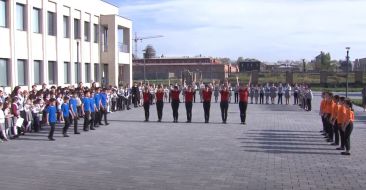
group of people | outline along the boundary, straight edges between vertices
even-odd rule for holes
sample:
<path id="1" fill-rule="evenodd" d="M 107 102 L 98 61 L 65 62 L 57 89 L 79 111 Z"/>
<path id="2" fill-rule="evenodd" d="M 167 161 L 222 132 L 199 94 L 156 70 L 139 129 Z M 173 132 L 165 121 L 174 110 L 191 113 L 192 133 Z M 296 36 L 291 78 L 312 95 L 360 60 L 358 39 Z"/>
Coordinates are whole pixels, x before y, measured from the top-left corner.
<path id="1" fill-rule="evenodd" d="M 74 134 L 81 134 L 78 130 L 78 123 L 80 119 L 84 119 L 83 128 L 84 131 L 94 130 L 101 125 L 108 125 L 107 114 L 111 107 L 111 97 L 112 91 L 108 88 L 104 88 L 96 87 L 94 82 L 91 87 L 84 87 L 83 83 L 79 83 L 77 87 L 57 87 L 53 86 L 48 89 L 46 84 L 43 84 L 41 89 L 38 90 L 36 85 L 33 85 L 31 91 L 23 90 L 18 86 L 14 88 L 11 94 L 6 94 L 0 90 L 0 123 L 1 139 L 8 142 L 8 139 L 15 139 L 27 133 L 39 132 L 43 126 L 49 125 L 51 128 L 48 135 L 49 141 L 54 141 L 54 133 L 56 124 L 63 126 L 62 133 L 64 137 L 69 137 L 68 132 L 69 127 L 73 124 L 74 130 Z M 104 124 L 101 122 L 104 117 Z"/>
<path id="2" fill-rule="evenodd" d="M 332 143 L 331 145 L 336 146 L 341 146 L 335 149 L 339 150 L 343 150 L 342 155 L 351 155 L 350 151 L 351 147 L 350 144 L 350 140 L 351 134 L 353 130 L 354 114 L 352 103 L 350 99 L 336 95 L 330 92 L 322 92 L 322 100 L 320 106 L 320 114 L 322 121 L 323 125 L 323 129 L 321 132 L 324 137 L 326 141 Z"/>

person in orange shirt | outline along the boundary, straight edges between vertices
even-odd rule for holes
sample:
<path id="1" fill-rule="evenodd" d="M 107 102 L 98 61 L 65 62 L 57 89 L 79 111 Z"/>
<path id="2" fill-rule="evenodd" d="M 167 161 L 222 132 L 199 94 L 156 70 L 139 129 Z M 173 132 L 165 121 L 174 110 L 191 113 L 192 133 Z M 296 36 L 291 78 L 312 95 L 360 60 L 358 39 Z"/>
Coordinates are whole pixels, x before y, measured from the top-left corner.
<path id="1" fill-rule="evenodd" d="M 320 132 L 324 135 L 326 132 L 326 126 L 325 124 L 323 114 L 324 114 L 323 110 L 324 112 L 324 107 L 326 99 L 325 98 L 327 92 L 325 92 L 323 91 L 321 96 L 322 98 L 320 105 L 320 109 L 319 114 L 321 117 L 323 126 L 323 130 L 321 131 Z"/>
<path id="2" fill-rule="evenodd" d="M 340 142 L 341 146 L 336 150 L 344 150 L 345 145 L 344 144 L 344 132 L 345 131 L 341 130 L 342 123 L 343 123 L 345 119 L 345 115 L 346 109 L 344 103 L 345 105 L 345 97 L 340 97 L 339 99 L 337 115 L 336 116 L 336 120 L 340 136 L 341 144 Z"/>
<path id="3" fill-rule="evenodd" d="M 337 124 L 337 116 L 339 104 L 339 96 L 337 95 L 336 94 L 333 98 L 332 111 L 331 109 L 330 119 L 329 121 L 333 128 L 334 136 L 334 143 L 330 144 L 334 146 L 340 145 L 339 144 L 339 128 Z"/>
<path id="4" fill-rule="evenodd" d="M 347 151 L 340 153 L 343 155 L 351 155 L 350 150 L 350 137 L 353 130 L 354 114 L 354 112 L 352 106 L 352 102 L 350 99 L 346 99 L 345 104 L 345 108 L 346 108 L 344 120 L 342 123 L 341 128 L 342 131 L 344 131 L 343 142 L 345 146 L 346 150 Z"/>
<path id="5" fill-rule="evenodd" d="M 333 98 L 333 94 L 330 92 L 328 92 L 325 97 L 326 97 L 325 104 L 324 102 L 323 114 L 325 126 L 326 132 L 325 138 L 327 138 L 327 142 L 333 142 L 333 137 L 334 131 L 333 133 L 333 128 L 329 121 L 331 113 L 333 101 L 332 98 Z"/>

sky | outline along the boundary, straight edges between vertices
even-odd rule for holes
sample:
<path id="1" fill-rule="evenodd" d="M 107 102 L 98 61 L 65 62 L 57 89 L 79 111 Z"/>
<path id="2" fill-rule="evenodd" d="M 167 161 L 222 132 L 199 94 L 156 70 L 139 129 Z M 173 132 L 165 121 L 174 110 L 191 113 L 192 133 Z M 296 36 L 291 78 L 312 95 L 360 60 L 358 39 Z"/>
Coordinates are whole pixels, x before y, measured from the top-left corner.
<path id="1" fill-rule="evenodd" d="M 163 35 L 163 38 L 151 39 L 138 43 L 139 55 L 143 54 L 141 50 L 149 44 L 153 45 L 158 55 L 173 56 L 197 56 L 228 57 L 235 60 L 240 56 L 247 58 L 256 58 L 263 61 L 272 62 L 280 60 L 311 60 L 322 51 L 330 53 L 333 59 L 344 59 L 346 55 L 345 47 L 351 47 L 350 53 L 351 59 L 362 58 L 366 57 L 366 0 L 106 0 L 119 7 L 120 15 L 133 20 L 133 33 L 137 33 L 139 37 L 159 35 Z"/>

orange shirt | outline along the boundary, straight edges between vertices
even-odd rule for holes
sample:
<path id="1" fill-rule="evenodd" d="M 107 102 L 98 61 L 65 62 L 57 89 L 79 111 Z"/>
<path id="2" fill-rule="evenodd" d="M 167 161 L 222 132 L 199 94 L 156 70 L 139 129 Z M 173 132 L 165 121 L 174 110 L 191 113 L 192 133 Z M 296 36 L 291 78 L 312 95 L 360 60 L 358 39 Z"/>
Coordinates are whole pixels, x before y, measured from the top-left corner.
<path id="1" fill-rule="evenodd" d="M 340 107 L 337 114 L 337 122 L 338 124 L 342 124 L 345 123 L 346 119 L 346 108 L 344 106 L 340 106 Z"/>
<path id="2" fill-rule="evenodd" d="M 347 108 L 346 111 L 346 118 L 345 122 L 352 122 L 353 124 L 354 120 L 354 113 L 351 109 Z"/>
<path id="3" fill-rule="evenodd" d="M 323 113 L 324 111 L 325 103 L 326 103 L 325 99 L 322 99 L 322 100 L 320 104 L 320 113 Z"/>
<path id="4" fill-rule="evenodd" d="M 333 101 L 326 101 L 325 105 L 324 110 L 323 112 L 327 114 L 330 114 L 332 111 L 332 107 Z"/>

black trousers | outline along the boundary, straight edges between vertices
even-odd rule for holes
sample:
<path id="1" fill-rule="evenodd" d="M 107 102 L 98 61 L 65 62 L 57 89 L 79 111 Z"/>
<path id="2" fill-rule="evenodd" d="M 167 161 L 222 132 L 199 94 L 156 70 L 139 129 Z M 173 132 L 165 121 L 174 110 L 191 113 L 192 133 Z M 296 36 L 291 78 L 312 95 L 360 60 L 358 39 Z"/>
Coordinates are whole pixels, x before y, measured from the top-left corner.
<path id="1" fill-rule="evenodd" d="M 278 104 L 281 104 L 279 103 L 283 104 L 282 101 L 283 94 L 280 94 L 279 92 L 278 97 Z"/>
<path id="2" fill-rule="evenodd" d="M 220 107 L 221 111 L 222 121 L 225 122 L 227 121 L 228 109 L 229 104 L 228 103 L 227 101 L 223 101 L 221 102 L 220 103 Z"/>
<path id="3" fill-rule="evenodd" d="M 53 138 L 54 133 L 55 129 L 56 122 L 50 122 L 50 126 L 51 128 L 48 136 L 49 138 Z"/>
<path id="4" fill-rule="evenodd" d="M 95 125 L 95 123 L 97 112 L 91 112 L 90 116 L 91 114 L 90 127 L 92 129 L 94 129 Z"/>
<path id="5" fill-rule="evenodd" d="M 64 117 L 64 121 L 65 123 L 63 129 L 63 134 L 67 134 L 68 129 L 70 126 L 70 118 L 72 117 Z"/>
<path id="6" fill-rule="evenodd" d="M 307 109 L 307 111 L 311 111 L 312 109 L 312 103 L 311 105 L 312 100 L 310 99 L 306 99 Z"/>
<path id="7" fill-rule="evenodd" d="M 100 124 L 101 124 L 102 116 L 102 111 L 100 109 L 99 107 L 97 112 L 95 112 L 95 115 L 94 126 L 96 126 Z"/>
<path id="8" fill-rule="evenodd" d="M 204 102 L 206 101 L 203 102 L 204 114 L 205 122 L 208 122 L 209 121 L 210 113 L 210 108 L 211 102 Z"/>
<path id="9" fill-rule="evenodd" d="M 329 115 L 327 115 L 324 119 L 326 130 L 326 131 L 328 135 L 328 139 L 334 140 L 333 139 L 334 135 L 333 126 L 329 121 Z"/>
<path id="10" fill-rule="evenodd" d="M 343 141 L 344 145 L 347 151 L 349 151 L 351 149 L 350 142 L 351 138 L 350 137 L 353 130 L 353 123 L 351 122 L 346 128 L 345 132 L 344 130 Z"/>
<path id="11" fill-rule="evenodd" d="M 163 114 L 163 110 L 164 102 L 162 101 L 157 101 L 156 104 L 157 112 L 158 116 L 158 120 L 161 121 L 162 119 Z"/>
<path id="12" fill-rule="evenodd" d="M 242 124 L 243 122 L 244 124 L 246 120 L 246 116 L 247 104 L 249 103 L 245 102 L 239 102 L 240 116 Z"/>
<path id="13" fill-rule="evenodd" d="M 33 128 L 35 132 L 39 132 L 41 125 L 40 119 L 38 115 L 37 115 L 33 117 L 34 122 L 33 123 Z"/>
<path id="14" fill-rule="evenodd" d="M 73 118 L 71 118 L 71 119 L 74 125 L 74 133 L 77 133 L 78 131 L 78 117 L 77 116 Z"/>
<path id="15" fill-rule="evenodd" d="M 132 96 L 132 100 L 135 108 L 136 106 L 137 108 L 138 101 L 137 94 L 133 94 Z"/>
<path id="16" fill-rule="evenodd" d="M 235 103 L 238 103 L 239 99 L 238 100 L 239 94 L 240 93 L 236 92 L 234 93 Z"/>
<path id="17" fill-rule="evenodd" d="M 112 104 L 111 111 L 115 112 L 116 111 L 116 107 L 117 101 L 112 101 Z"/>
<path id="18" fill-rule="evenodd" d="M 105 108 L 103 109 L 101 109 L 100 112 L 101 112 L 99 124 L 101 124 L 101 121 L 104 116 L 104 124 L 108 124 L 107 115 L 107 109 Z"/>
<path id="19" fill-rule="evenodd" d="M 177 121 L 178 119 L 178 113 L 179 105 L 179 101 L 175 100 L 172 100 L 171 106 L 172 106 L 173 113 L 173 117 L 174 121 Z"/>
<path id="20" fill-rule="evenodd" d="M 294 104 L 297 105 L 298 103 L 298 93 L 294 93 Z"/>
<path id="21" fill-rule="evenodd" d="M 193 101 L 195 104 L 196 100 L 196 91 L 194 91 L 193 96 Z"/>
<path id="22" fill-rule="evenodd" d="M 260 104 L 264 104 L 264 94 L 260 94 Z"/>
<path id="23" fill-rule="evenodd" d="M 191 122 L 192 118 L 192 109 L 193 105 L 192 102 L 186 102 L 185 104 L 187 117 L 187 121 Z"/>
<path id="24" fill-rule="evenodd" d="M 339 125 L 338 127 L 337 120 L 333 126 L 334 136 L 334 143 L 338 145 L 339 143 Z"/>
<path id="25" fill-rule="evenodd" d="M 149 120 L 149 116 L 150 102 L 144 102 L 143 106 L 144 108 L 145 117 L 145 121 L 148 121 Z"/>
<path id="26" fill-rule="evenodd" d="M 84 117 L 84 122 L 83 129 L 85 130 L 89 130 L 90 118 L 90 112 L 88 111 L 86 111 Z"/>

